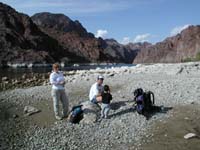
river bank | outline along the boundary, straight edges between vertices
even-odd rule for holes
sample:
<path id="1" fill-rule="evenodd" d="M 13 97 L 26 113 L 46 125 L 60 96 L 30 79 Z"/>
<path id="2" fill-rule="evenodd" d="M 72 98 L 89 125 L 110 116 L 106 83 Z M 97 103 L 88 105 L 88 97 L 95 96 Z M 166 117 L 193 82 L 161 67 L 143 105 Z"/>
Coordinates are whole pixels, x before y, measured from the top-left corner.
<path id="1" fill-rule="evenodd" d="M 179 107 L 186 106 L 193 104 L 200 105 L 200 62 L 195 63 L 173 64 L 138 65 L 134 67 L 124 67 L 104 69 L 81 70 L 65 72 L 67 82 L 65 87 L 69 97 L 70 104 L 70 108 L 75 105 L 88 100 L 88 93 L 91 85 L 95 82 L 97 75 L 102 74 L 105 78 L 104 83 L 110 85 L 113 96 L 112 108 L 110 112 L 110 119 L 88 124 L 82 122 L 78 125 L 74 125 L 70 123 L 66 119 L 62 121 L 56 121 L 53 115 L 52 102 L 50 93 L 51 89 L 50 85 L 35 86 L 4 91 L 0 92 L 1 115 L 0 118 L 1 136 L 0 141 L 1 145 L 1 149 L 25 149 L 123 149 L 139 149 L 143 146 L 147 149 L 145 146 L 152 139 L 154 132 L 153 128 L 156 127 L 155 121 L 165 122 L 169 118 L 179 115 L 174 113 Z M 139 87 L 154 92 L 156 105 L 163 105 L 166 107 L 174 107 L 166 113 L 159 113 L 154 115 L 148 120 L 144 117 L 136 113 L 132 108 L 133 91 Z M 41 112 L 30 116 L 24 116 L 23 110 L 28 104 L 41 110 Z M 171 144 L 169 142 L 165 144 Z"/>
<path id="2" fill-rule="evenodd" d="M 0 68 L 0 73 L 1 71 L 0 78 L 0 91 L 3 91 L 8 89 L 12 89 L 30 87 L 44 85 L 48 85 L 49 80 L 49 76 L 52 70 L 52 68 L 50 64 L 48 66 L 38 67 L 33 67 L 31 68 L 27 67 L 23 67 L 17 66 L 19 67 Z M 118 64 L 102 63 L 96 64 L 98 63 L 90 63 L 88 64 L 73 64 L 66 66 L 61 64 L 61 69 L 64 73 L 65 76 L 72 75 L 76 73 L 76 71 L 85 70 L 89 70 L 98 68 L 99 69 L 117 68 L 120 67 L 132 67 L 136 65 L 132 64 Z M 70 73 L 70 71 L 73 71 L 73 73 Z"/>
<path id="3" fill-rule="evenodd" d="M 183 106 L 174 108 L 173 112 L 172 113 L 172 117 L 168 118 L 164 121 L 156 121 L 153 126 L 149 131 L 153 135 L 147 139 L 143 139 L 146 141 L 140 148 L 142 150 L 154 150 L 160 148 L 158 149 L 167 150 L 190 150 L 188 149 L 195 150 L 199 150 L 200 148 L 200 143 L 199 145 L 200 140 L 198 137 L 189 139 L 189 140 L 183 138 L 183 136 L 189 133 L 193 133 L 197 135 L 198 136 L 200 135 L 200 123 L 199 125 L 200 119 L 200 112 L 199 105 L 194 104 L 190 104 L 190 105 Z"/>

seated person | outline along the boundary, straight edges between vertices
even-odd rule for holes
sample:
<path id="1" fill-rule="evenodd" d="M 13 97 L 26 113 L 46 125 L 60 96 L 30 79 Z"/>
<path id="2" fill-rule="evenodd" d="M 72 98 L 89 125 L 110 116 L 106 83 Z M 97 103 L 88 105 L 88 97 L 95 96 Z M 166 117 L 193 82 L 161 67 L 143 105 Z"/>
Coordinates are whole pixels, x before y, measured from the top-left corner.
<path id="1" fill-rule="evenodd" d="M 102 86 L 104 78 L 102 77 L 104 76 L 99 75 L 97 78 L 97 82 L 95 83 L 91 86 L 89 95 L 89 99 L 92 103 L 96 104 L 100 102 L 101 102 L 102 99 L 101 94 L 103 91 L 103 86 Z"/>

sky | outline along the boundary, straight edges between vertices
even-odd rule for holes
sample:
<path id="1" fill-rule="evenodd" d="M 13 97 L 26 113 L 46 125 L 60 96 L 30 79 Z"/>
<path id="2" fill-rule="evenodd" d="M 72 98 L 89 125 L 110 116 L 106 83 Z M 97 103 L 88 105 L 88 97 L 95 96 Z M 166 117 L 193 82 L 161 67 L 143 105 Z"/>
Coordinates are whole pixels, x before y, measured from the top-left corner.
<path id="1" fill-rule="evenodd" d="M 200 0 L 53 0 L 0 0 L 2 2 L 9 5 L 14 8 L 19 12 L 22 12 L 31 16 L 36 13 L 43 12 L 60 13 L 64 14 L 69 17 L 73 20 L 79 20 L 83 26 L 88 30 L 86 31 L 93 33 L 97 37 L 101 37 L 105 39 L 110 38 L 116 39 L 119 43 L 126 44 L 130 42 L 143 42 L 145 41 L 153 43 L 164 41 L 163 40 L 168 37 L 173 36 L 179 33 L 190 25 L 200 25 L 200 18 L 199 20 L 200 13 Z"/>

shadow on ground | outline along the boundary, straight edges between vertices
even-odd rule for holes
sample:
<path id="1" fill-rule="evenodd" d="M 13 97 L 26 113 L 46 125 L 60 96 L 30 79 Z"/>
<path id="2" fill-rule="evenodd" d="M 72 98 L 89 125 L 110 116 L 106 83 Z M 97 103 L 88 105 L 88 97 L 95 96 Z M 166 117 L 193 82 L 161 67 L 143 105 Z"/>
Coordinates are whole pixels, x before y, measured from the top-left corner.
<path id="1" fill-rule="evenodd" d="M 133 102 L 131 101 L 120 101 L 116 102 L 111 103 L 111 105 L 110 106 L 112 110 L 116 111 L 122 108 L 123 107 L 125 107 L 125 109 L 122 109 L 122 110 L 110 115 L 110 119 L 111 117 L 115 117 L 119 116 L 132 112 L 136 112 L 136 110 Z M 158 113 L 166 113 L 170 110 L 174 108 L 172 107 L 157 106 L 153 106 L 153 110 L 149 112 L 147 112 L 143 114 L 146 118 L 148 120 L 152 117 Z M 133 103 L 131 108 L 131 105 L 130 104 L 128 108 L 125 106 L 128 106 L 127 103 Z"/>

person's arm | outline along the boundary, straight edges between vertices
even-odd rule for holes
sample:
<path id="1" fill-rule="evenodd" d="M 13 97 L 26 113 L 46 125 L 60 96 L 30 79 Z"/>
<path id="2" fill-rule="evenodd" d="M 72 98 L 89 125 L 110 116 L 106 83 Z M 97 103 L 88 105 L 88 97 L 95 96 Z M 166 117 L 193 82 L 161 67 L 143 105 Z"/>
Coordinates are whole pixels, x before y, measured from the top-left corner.
<path id="1" fill-rule="evenodd" d="M 102 96 L 102 95 L 103 94 L 99 93 L 95 96 L 97 97 Z"/>
<path id="2" fill-rule="evenodd" d="M 93 97 L 94 98 L 95 98 L 99 95 L 97 94 L 100 94 L 98 90 L 98 89 L 97 85 L 96 85 L 92 87 Z"/>
<path id="3" fill-rule="evenodd" d="M 100 94 L 98 88 L 96 84 L 95 84 L 93 85 L 92 86 L 90 90 L 90 95 L 89 93 L 90 100 L 94 99 L 95 97 L 95 99 L 100 97 L 101 96 L 101 92 Z"/>
<path id="4" fill-rule="evenodd" d="M 104 90 L 102 85 L 100 86 L 97 85 L 96 90 L 96 94 L 97 92 L 96 97 L 102 96 L 102 93 L 104 93 Z"/>
<path id="5" fill-rule="evenodd" d="M 64 87 L 65 81 L 58 82 L 55 77 L 55 74 L 51 74 L 50 77 L 50 83 L 53 85 L 63 85 Z M 64 76 L 63 77 L 64 79 Z"/>
<path id="6" fill-rule="evenodd" d="M 52 74 L 50 76 L 50 83 L 53 85 L 61 85 L 61 83 L 55 80 L 57 79 L 54 77 L 56 75 Z"/>
<path id="7" fill-rule="evenodd" d="M 110 93 L 110 100 L 112 100 L 112 95 Z"/>
<path id="8" fill-rule="evenodd" d="M 90 89 L 89 97 L 90 99 L 91 100 L 95 98 L 96 98 L 96 96 L 98 93 L 98 91 L 96 91 L 96 88 L 93 84 Z"/>
<path id="9" fill-rule="evenodd" d="M 57 85 L 58 83 L 59 82 L 55 81 L 54 76 L 54 74 L 51 74 L 50 77 L 50 83 L 53 85 Z"/>
<path id="10" fill-rule="evenodd" d="M 60 83 L 59 81 L 59 84 L 64 86 L 65 85 L 65 81 L 61 81 Z"/>
<path id="11" fill-rule="evenodd" d="M 65 84 L 65 80 L 64 76 L 62 72 L 60 72 L 61 75 L 64 79 L 64 81 L 61 81 L 60 84 L 64 86 Z"/>

